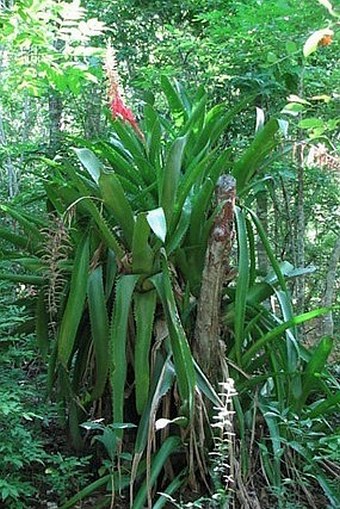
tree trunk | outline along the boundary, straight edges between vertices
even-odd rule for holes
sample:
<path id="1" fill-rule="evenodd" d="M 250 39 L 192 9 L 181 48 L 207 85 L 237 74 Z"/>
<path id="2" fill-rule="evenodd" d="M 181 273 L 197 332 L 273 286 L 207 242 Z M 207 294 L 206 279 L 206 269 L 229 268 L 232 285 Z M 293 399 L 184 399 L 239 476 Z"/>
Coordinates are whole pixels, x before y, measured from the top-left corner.
<path id="1" fill-rule="evenodd" d="M 62 116 L 62 101 L 61 97 L 59 93 L 55 91 L 51 91 L 49 97 L 49 147 L 48 151 L 51 158 L 55 156 L 59 148 L 60 144 L 61 118 Z"/>
<path id="2" fill-rule="evenodd" d="M 215 382 L 222 381 L 219 377 L 221 370 L 220 362 L 224 355 L 220 340 L 220 311 L 222 291 L 222 286 L 230 269 L 228 260 L 232 248 L 234 237 L 234 211 L 236 187 L 235 179 L 229 175 L 225 175 L 219 178 L 216 192 L 218 205 L 223 203 L 220 213 L 216 217 L 211 233 L 207 248 L 202 279 L 202 284 L 198 304 L 195 337 L 195 350 L 198 362 L 207 376 Z"/>
<path id="3" fill-rule="evenodd" d="M 30 134 L 34 124 L 35 120 L 34 116 L 32 116 L 32 98 L 26 94 L 24 100 L 24 107 L 22 125 L 21 130 L 22 138 L 21 140 L 23 144 L 27 143 L 30 138 Z M 17 175 L 18 189 L 20 185 L 20 183 L 22 170 L 25 158 L 24 150 L 19 159 L 18 164 L 18 169 L 16 175 Z"/>
<path id="4" fill-rule="evenodd" d="M 323 304 L 326 308 L 332 306 L 333 302 L 334 295 L 334 291 L 336 284 L 336 280 L 337 266 L 339 261 L 340 255 L 340 235 L 336 241 L 330 259 L 326 279 L 326 285 L 325 292 L 323 300 Z M 323 335 L 333 336 L 334 332 L 334 324 L 331 310 L 327 315 L 324 316 L 322 329 Z"/>
<path id="5" fill-rule="evenodd" d="M 85 114 L 85 118 L 84 133 L 86 138 L 89 139 L 97 138 L 100 134 L 101 130 L 101 91 L 98 87 L 100 85 L 92 85 L 88 94 L 89 98 L 87 104 L 87 108 Z"/>
<path id="6" fill-rule="evenodd" d="M 7 183 L 8 195 L 10 199 L 16 195 L 18 191 L 18 182 L 16 173 L 15 168 L 10 155 L 5 155 L 5 163 L 4 165 L 6 170 L 7 178 Z M 2 108 L 0 103 L 0 144 L 5 150 L 7 146 L 7 140 L 3 122 Z"/>

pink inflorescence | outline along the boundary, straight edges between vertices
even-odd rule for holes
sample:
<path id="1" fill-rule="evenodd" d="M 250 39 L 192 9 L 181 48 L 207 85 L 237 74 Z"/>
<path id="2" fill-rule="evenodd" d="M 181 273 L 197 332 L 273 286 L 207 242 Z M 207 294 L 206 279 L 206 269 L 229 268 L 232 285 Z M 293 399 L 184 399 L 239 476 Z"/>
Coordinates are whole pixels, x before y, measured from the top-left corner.
<path id="1" fill-rule="evenodd" d="M 111 99 L 110 107 L 112 112 L 113 118 L 118 118 L 131 124 L 134 129 L 138 129 L 138 125 L 135 117 L 133 113 L 124 103 L 117 90 L 116 96 Z"/>
<path id="2" fill-rule="evenodd" d="M 110 108 L 114 119 L 118 118 L 125 122 L 128 122 L 143 140 L 144 136 L 139 127 L 136 119 L 132 111 L 125 103 L 123 97 L 123 92 L 120 83 L 119 75 L 117 69 L 117 64 L 114 50 L 110 44 L 107 49 L 105 61 L 105 69 L 108 80 L 108 96 Z"/>

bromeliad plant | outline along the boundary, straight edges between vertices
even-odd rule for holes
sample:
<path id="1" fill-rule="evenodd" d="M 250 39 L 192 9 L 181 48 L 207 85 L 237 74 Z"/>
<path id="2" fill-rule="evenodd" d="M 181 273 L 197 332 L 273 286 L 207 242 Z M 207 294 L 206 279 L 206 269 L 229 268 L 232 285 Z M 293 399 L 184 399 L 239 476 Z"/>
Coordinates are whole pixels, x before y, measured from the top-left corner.
<path id="1" fill-rule="evenodd" d="M 205 358 L 193 356 L 197 302 L 202 299 L 202 282 L 212 230 L 223 213 L 225 202 L 215 198 L 214 190 L 222 174 L 233 174 L 239 196 L 246 196 L 258 171 L 269 163 L 269 155 L 279 140 L 280 121 L 272 119 L 263 126 L 243 155 L 234 161 L 231 149 L 222 147 L 223 134 L 249 99 L 226 111 L 224 104 L 208 109 L 206 93 L 200 88 L 191 101 L 182 87 L 163 78 L 161 88 L 168 102 L 170 117 L 161 116 L 150 102 L 145 105 L 141 127 L 123 101 L 110 61 L 107 65 L 111 79 L 111 108 L 116 119 L 112 124 L 112 138 L 91 143 L 79 139 L 73 153 L 59 161 L 43 160 L 50 169 L 45 182 L 48 220 L 7 205 L 1 205 L 1 210 L 17 222 L 20 234 L 5 227 L 0 230 L 1 237 L 16 247 L 16 253 L 5 251 L 4 256 L 28 270 L 23 274 L 1 274 L 6 278 L 34 286 L 28 299 L 35 308 L 35 322 L 38 344 L 49 365 L 49 386 L 66 404 L 68 419 L 74 444 L 80 447 L 82 442 L 79 424 L 92 416 L 107 416 L 112 411 L 109 451 L 113 472 L 87 488 L 88 493 L 111 480 L 115 490 L 131 484 L 131 507 L 162 507 L 167 499 L 162 496 L 155 500 L 152 490 L 165 463 L 173 452 L 188 444 L 188 476 L 193 485 L 193 454 L 197 454 L 202 477 L 206 473 L 199 446 L 204 430 L 194 426 L 202 421 L 199 411 L 202 394 L 220 407 L 218 396 L 199 367 L 205 365 Z M 234 286 L 226 289 L 225 298 L 226 352 L 230 361 L 230 371 L 236 382 L 237 431 L 246 450 L 248 440 L 249 414 L 255 417 L 259 407 L 270 431 L 273 447 L 278 445 L 273 419 L 267 417 L 266 397 L 279 402 L 280 409 L 291 407 L 300 412 L 311 391 L 311 369 L 294 338 L 294 327 L 323 311 L 293 317 L 283 270 L 276 260 L 256 215 L 244 206 L 236 208 L 238 251 L 238 277 Z M 273 269 L 273 278 L 261 282 L 257 275 L 254 250 L 254 235 L 260 236 Z M 128 460 L 122 454 L 125 428 L 132 429 L 130 423 L 137 425 L 132 458 Z M 274 316 L 262 302 L 275 293 L 282 308 L 282 321 Z M 169 496 L 183 483 L 183 472 L 176 472 L 166 491 Z M 275 448 L 272 453 L 280 480 L 283 473 Z M 129 478 L 120 475 L 120 461 L 128 463 Z M 245 453 L 242 458 L 243 473 L 249 475 L 250 470 Z M 327 399 L 319 404 L 334 409 L 338 401 Z M 254 392 L 261 395 L 261 405 L 254 407 Z M 142 480 L 134 498 L 133 484 L 136 479 Z M 280 430 L 280 445 L 290 438 Z M 160 438 L 155 432 L 155 421 L 158 428 L 165 427 Z M 165 430 L 180 427 L 167 439 Z M 286 390 L 282 386 L 283 377 L 290 380 Z M 158 452 L 153 455 L 153 444 L 159 444 Z M 81 493 L 66 508 L 79 501 Z"/>
<path id="2" fill-rule="evenodd" d="M 224 105 L 207 110 L 207 96 L 201 88 L 191 103 L 184 91 L 163 78 L 162 87 L 168 101 L 173 123 L 159 115 L 150 103 L 144 109 L 143 137 L 121 99 L 114 98 L 113 111 L 119 118 L 112 125 L 114 133 L 110 141 L 99 141 L 90 145 L 80 139 L 74 154 L 60 162 L 44 161 L 50 166 L 50 174 L 45 183 L 49 215 L 48 222 L 8 205 L 1 208 L 15 220 L 21 229 L 20 236 L 4 228 L 0 234 L 21 252 L 28 251 L 29 255 L 11 255 L 13 261 L 34 272 L 30 274 L 9 274 L 1 276 L 34 285 L 37 339 L 49 364 L 49 386 L 67 403 L 69 424 L 74 443 L 81 446 L 80 422 L 88 419 L 88 409 L 111 392 L 113 422 L 139 421 L 132 472 L 133 479 L 139 474 L 138 465 L 145 453 L 150 462 L 150 443 L 159 406 L 176 382 L 175 400 L 178 416 L 166 412 L 164 416 L 189 430 L 193 427 L 197 393 L 202 391 L 214 399 L 214 392 L 194 361 L 187 334 L 193 321 L 194 298 L 198 296 L 208 237 L 217 211 L 213 199 L 216 182 L 221 174 L 231 170 L 230 150 L 218 151 L 219 138 L 245 104 L 238 104 L 232 111 L 225 111 Z M 160 467 L 179 442 L 175 439 L 165 443 L 164 455 L 154 457 Z M 117 451 L 121 451 L 124 428 L 117 427 Z M 60 217 L 69 228 L 67 240 L 60 234 Z M 143 507 L 148 486 L 136 500 L 134 507 Z M 50 321 L 57 336 L 49 340 Z M 50 302 L 60 302 L 57 310 Z M 127 390 L 134 396 L 127 400 Z"/>

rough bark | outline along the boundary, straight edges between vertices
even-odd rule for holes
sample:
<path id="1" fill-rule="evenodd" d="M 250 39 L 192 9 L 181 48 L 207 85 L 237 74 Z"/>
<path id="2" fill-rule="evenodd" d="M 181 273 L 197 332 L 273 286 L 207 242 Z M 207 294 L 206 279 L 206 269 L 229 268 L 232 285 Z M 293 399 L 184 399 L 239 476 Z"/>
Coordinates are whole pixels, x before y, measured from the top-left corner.
<path id="1" fill-rule="evenodd" d="M 340 235 L 335 243 L 330 259 L 326 279 L 326 286 L 323 300 L 323 304 L 325 307 L 329 307 L 333 305 L 334 292 L 336 284 L 337 265 L 339 261 L 340 255 Z M 332 312 L 330 312 L 324 316 L 322 329 L 323 335 L 333 336 L 334 332 L 334 324 L 333 319 Z"/>
<path id="2" fill-rule="evenodd" d="M 230 269 L 228 260 L 232 248 L 234 236 L 234 211 L 236 187 L 235 179 L 228 174 L 219 178 L 216 191 L 217 204 L 222 206 L 213 226 L 207 248 L 202 279 L 202 284 L 198 304 L 195 334 L 195 351 L 197 359 L 204 372 L 215 381 L 218 381 L 221 368 L 220 361 L 223 351 L 220 340 L 220 313 L 222 286 Z"/>

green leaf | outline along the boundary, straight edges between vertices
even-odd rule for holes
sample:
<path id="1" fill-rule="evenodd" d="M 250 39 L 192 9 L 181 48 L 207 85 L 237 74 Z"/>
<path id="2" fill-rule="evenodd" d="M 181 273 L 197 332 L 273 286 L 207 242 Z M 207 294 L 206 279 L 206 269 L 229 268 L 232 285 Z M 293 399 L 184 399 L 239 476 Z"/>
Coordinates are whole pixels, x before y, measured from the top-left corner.
<path id="1" fill-rule="evenodd" d="M 319 308 L 319 309 L 308 312 L 294 317 L 271 330 L 263 336 L 256 341 L 247 351 L 243 356 L 243 365 L 247 366 L 258 352 L 265 346 L 267 345 L 284 333 L 288 329 L 296 325 L 299 325 L 329 312 L 329 308 Z"/>
<path id="2" fill-rule="evenodd" d="M 132 299 L 132 295 L 134 291 L 137 282 L 140 276 L 138 275 L 124 275 L 118 280 L 116 288 L 116 298 L 112 318 L 112 326 L 110 342 L 111 346 L 111 373 L 110 378 L 112 390 L 113 406 L 113 418 L 114 422 L 124 422 L 124 395 L 127 371 L 126 345 L 128 321 Z M 120 429 L 117 433 L 118 438 L 122 437 L 122 432 Z"/>
<path id="3" fill-rule="evenodd" d="M 61 363 L 66 367 L 69 361 L 72 352 L 77 331 L 83 312 L 86 297 L 89 263 L 89 239 L 88 234 L 85 234 L 82 239 L 77 249 L 71 278 L 70 289 L 65 309 L 62 318 L 57 340 L 58 346 L 58 357 Z"/>
<path id="4" fill-rule="evenodd" d="M 188 473 L 187 473 L 186 469 L 185 469 L 171 481 L 171 482 L 161 494 L 161 495 L 153 505 L 153 509 L 162 509 L 165 505 L 169 503 L 169 496 L 173 494 L 180 489 L 182 485 L 183 485 L 187 478 Z M 166 496 L 163 495 L 168 495 Z"/>
<path id="5" fill-rule="evenodd" d="M 21 283 L 26 283 L 31 285 L 35 285 L 39 286 L 44 284 L 45 283 L 45 279 L 43 277 L 23 274 L 4 273 L 0 273 L 0 280 L 4 280 Z"/>
<path id="6" fill-rule="evenodd" d="M 305 111 L 305 107 L 303 104 L 291 102 L 286 105 L 285 106 L 281 112 L 281 113 L 288 114 L 294 116 L 298 116 L 301 112 Z"/>
<path id="7" fill-rule="evenodd" d="M 157 480 L 161 470 L 171 454 L 177 450 L 181 446 L 181 441 L 179 437 L 175 436 L 170 436 L 165 440 L 157 453 L 153 459 L 152 462 L 150 475 L 148 481 L 150 482 L 145 481 L 139 490 L 132 506 L 132 509 L 143 509 L 145 506 L 145 502 L 148 494 L 153 486 Z"/>
<path id="8" fill-rule="evenodd" d="M 117 174 L 123 179 L 124 185 L 127 181 L 130 186 L 134 186 L 134 190 L 138 190 L 138 186 L 143 184 L 143 180 L 139 172 L 135 166 L 136 158 L 133 161 L 130 154 L 125 152 L 127 151 L 119 144 L 119 148 L 111 145 L 105 141 L 101 141 L 97 144 L 100 151 L 103 155 L 108 160 L 116 174 Z M 141 157 L 138 153 L 137 157 Z"/>
<path id="9" fill-rule="evenodd" d="M 233 175 L 237 181 L 237 187 L 239 194 L 250 181 L 250 180 L 259 169 L 267 156 L 277 144 L 276 135 L 280 128 L 279 123 L 276 119 L 270 119 L 256 135 L 253 141 L 249 147 L 241 157 L 234 165 Z"/>
<path id="10" fill-rule="evenodd" d="M 171 113 L 175 116 L 175 118 L 179 116 L 183 118 L 183 121 L 188 119 L 188 115 L 187 106 L 183 101 L 183 97 L 180 95 L 177 82 L 174 79 L 175 86 L 173 86 L 169 79 L 165 75 L 161 75 L 161 87 L 167 99 L 170 109 Z"/>
<path id="11" fill-rule="evenodd" d="M 0 227 L 0 238 L 4 239 L 5 241 L 9 242 L 19 249 L 29 249 L 29 242 L 28 238 L 21 235 L 16 234 L 6 228 Z"/>
<path id="12" fill-rule="evenodd" d="M 179 221 L 174 232 L 167 241 L 167 245 L 166 250 L 168 255 L 169 255 L 178 248 L 182 241 L 188 229 L 190 224 L 191 212 L 191 204 L 189 199 L 184 204 L 181 213 Z"/>
<path id="13" fill-rule="evenodd" d="M 161 177 L 160 198 L 160 205 L 163 209 L 169 226 L 174 209 L 175 202 L 182 164 L 185 146 L 187 139 L 186 137 L 180 137 L 174 141 L 171 147 L 170 147 L 166 163 Z"/>
<path id="14" fill-rule="evenodd" d="M 297 52 L 298 51 L 298 47 L 296 43 L 292 41 L 287 41 L 285 47 L 286 45 L 286 49 L 287 53 L 291 55 Z"/>
<path id="15" fill-rule="evenodd" d="M 77 187 L 82 198 L 85 198 L 79 203 L 79 207 L 81 205 L 86 212 L 92 217 L 99 231 L 102 236 L 102 239 L 105 243 L 115 254 L 120 261 L 124 257 L 125 253 L 117 239 L 115 234 L 106 222 L 103 216 L 99 211 L 96 206 L 93 202 L 90 196 L 88 196 L 88 191 L 87 187 L 75 172 L 72 167 L 67 167 L 69 174 Z"/>
<path id="16" fill-rule="evenodd" d="M 108 474 L 89 484 L 70 499 L 61 506 L 60 505 L 60 509 L 70 509 L 76 506 L 80 502 L 97 490 L 102 487 L 108 484 L 111 480 L 111 474 Z"/>
<path id="17" fill-rule="evenodd" d="M 298 123 L 298 127 L 305 129 L 309 129 L 322 128 L 324 127 L 324 121 L 318 118 L 307 118 L 302 120 Z"/>
<path id="18" fill-rule="evenodd" d="M 100 398 L 103 393 L 107 381 L 109 362 L 109 322 L 107 313 L 103 282 L 102 267 L 98 267 L 91 272 L 88 281 L 88 286 L 87 291 L 91 329 L 95 354 L 96 370 L 95 384 L 91 396 L 93 400 Z"/>
<path id="19" fill-rule="evenodd" d="M 319 381 L 317 377 L 321 375 L 322 371 L 325 369 L 328 358 L 332 350 L 333 345 L 333 341 L 331 337 L 323 337 L 320 342 L 316 348 L 306 366 L 302 376 L 302 391 L 300 396 L 297 402 L 297 407 L 300 412 L 310 394 L 315 388 L 318 382 Z"/>
<path id="20" fill-rule="evenodd" d="M 332 412 L 338 412 L 340 408 L 340 390 L 336 393 L 322 401 L 318 403 L 310 409 L 308 414 L 308 418 L 312 419 L 320 417 L 324 417 L 326 415 Z"/>
<path id="21" fill-rule="evenodd" d="M 104 202 L 112 213 L 119 226 L 122 230 L 127 242 L 129 248 L 131 249 L 135 222 L 133 212 L 130 204 L 125 195 L 124 190 L 120 182 L 114 173 L 102 172 L 99 179 L 99 186 L 103 196 Z"/>
<path id="22" fill-rule="evenodd" d="M 164 250 L 162 250 L 162 273 L 154 276 L 151 279 L 161 299 L 166 318 L 170 339 L 179 390 L 182 401 L 182 407 L 185 414 L 192 418 L 194 405 L 194 394 L 196 383 L 196 379 L 193 358 L 179 315 L 176 304 L 171 283 L 170 275 Z"/>
<path id="23" fill-rule="evenodd" d="M 174 376 L 175 374 L 173 366 L 170 360 L 170 355 L 165 359 L 158 353 L 156 356 L 156 360 L 152 375 L 151 386 L 147 403 L 142 414 L 138 428 L 135 443 L 135 452 L 131 472 L 131 485 L 133 485 L 139 465 L 148 442 L 148 438 L 150 433 L 150 428 L 153 424 L 158 409 L 164 396 L 168 393 L 173 384 Z"/>
<path id="24" fill-rule="evenodd" d="M 82 164 L 88 172 L 96 184 L 98 184 L 100 174 L 102 169 L 103 169 L 103 165 L 100 160 L 96 157 L 92 151 L 86 148 L 76 149 L 78 148 L 73 148 L 73 150 Z"/>
<path id="25" fill-rule="evenodd" d="M 249 277 L 249 268 L 250 264 L 249 255 L 246 224 L 244 216 L 241 210 L 237 206 L 235 209 L 235 213 L 237 228 L 238 250 L 238 275 L 236 287 L 235 306 L 235 324 L 234 328 L 235 332 L 235 345 L 236 359 L 240 365 L 241 363 L 241 352 L 244 340 L 244 327 L 246 307 L 248 291 Z"/>
<path id="26" fill-rule="evenodd" d="M 19 223 L 19 224 L 25 231 L 29 239 L 35 242 L 39 241 L 43 241 L 44 239 L 43 235 L 37 226 L 35 226 L 35 218 L 26 213 L 24 213 L 18 210 L 18 207 L 14 207 L 9 205 L 0 205 L 0 210 L 8 214 Z"/>
<path id="27" fill-rule="evenodd" d="M 154 318 L 156 306 L 156 292 L 154 290 L 144 293 L 136 293 L 134 299 L 134 306 L 136 325 L 135 352 L 134 363 L 135 361 L 135 377 L 136 405 L 137 411 L 140 415 L 144 409 L 148 399 L 150 386 L 150 348 L 153 330 Z"/>
<path id="28" fill-rule="evenodd" d="M 157 238 L 159 238 L 164 244 L 167 232 L 166 220 L 163 208 L 159 207 L 159 208 L 152 210 L 148 212 L 146 218 L 149 225 L 152 230 Z"/>
<path id="29" fill-rule="evenodd" d="M 152 271 L 154 256 L 153 252 L 149 244 L 148 239 L 149 241 L 150 227 L 146 217 L 146 213 L 141 213 L 137 215 L 132 245 L 132 269 L 134 273 L 148 274 Z"/>
<path id="30" fill-rule="evenodd" d="M 336 12 L 334 10 L 332 4 L 328 1 L 330 0 L 317 0 L 320 4 L 324 6 L 332 16 L 337 16 Z"/>

